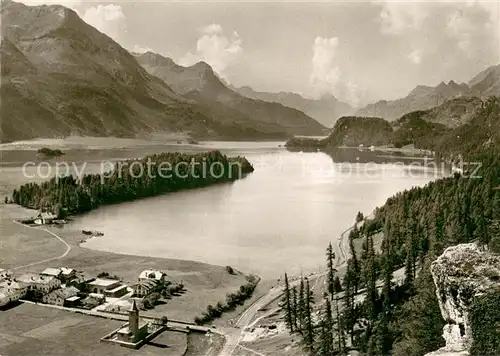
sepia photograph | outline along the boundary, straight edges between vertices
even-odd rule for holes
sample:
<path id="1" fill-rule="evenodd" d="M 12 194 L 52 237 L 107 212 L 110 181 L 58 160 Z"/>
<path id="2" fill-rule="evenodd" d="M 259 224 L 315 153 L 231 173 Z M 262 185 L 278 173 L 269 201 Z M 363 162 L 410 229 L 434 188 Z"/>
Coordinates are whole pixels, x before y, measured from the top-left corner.
<path id="1" fill-rule="evenodd" d="M 500 356 L 500 0 L 247 0 L 0 0 L 0 356 Z"/>

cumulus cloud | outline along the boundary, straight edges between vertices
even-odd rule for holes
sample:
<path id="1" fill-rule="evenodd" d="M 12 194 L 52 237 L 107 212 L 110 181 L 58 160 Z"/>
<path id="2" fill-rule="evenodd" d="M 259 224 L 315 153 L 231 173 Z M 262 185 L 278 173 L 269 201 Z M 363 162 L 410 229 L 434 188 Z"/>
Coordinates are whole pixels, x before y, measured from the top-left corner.
<path id="1" fill-rule="evenodd" d="M 216 73 L 224 78 L 225 71 L 230 65 L 236 61 L 243 50 L 241 39 L 236 31 L 230 36 L 226 35 L 222 27 L 218 24 L 212 24 L 200 29 L 201 35 L 196 44 L 196 50 L 185 54 L 179 61 L 180 65 L 188 66 L 192 65 L 200 61 L 204 61 L 213 67 Z"/>
<path id="2" fill-rule="evenodd" d="M 312 48 L 313 54 L 311 61 L 312 65 L 312 69 L 309 81 L 311 93 L 314 98 L 318 98 L 324 95 L 332 95 L 342 101 L 347 102 L 355 107 L 365 102 L 367 96 L 367 92 L 363 90 L 355 83 L 351 80 L 346 80 L 337 59 L 337 55 L 339 48 L 339 39 L 336 37 L 327 38 L 323 37 L 317 37 L 314 41 Z"/>
<path id="3" fill-rule="evenodd" d="M 313 46 L 312 69 L 310 80 L 311 87 L 316 95 L 320 95 L 326 93 L 331 93 L 339 82 L 341 74 L 340 69 L 335 60 L 338 43 L 339 42 L 337 37 L 325 38 L 321 37 L 317 37 L 314 42 Z"/>
<path id="4" fill-rule="evenodd" d="M 63 0 L 65 1 L 59 0 L 24 0 L 20 2 L 30 6 L 45 5 L 61 5 L 65 6 L 69 8 L 74 8 L 83 3 L 83 1 L 81 0 Z"/>
<path id="5" fill-rule="evenodd" d="M 422 61 L 422 52 L 419 50 L 413 50 L 408 56 L 409 60 L 413 63 L 417 65 L 421 63 Z"/>
<path id="6" fill-rule="evenodd" d="M 118 39 L 119 35 L 125 30 L 125 16 L 120 5 L 111 4 L 103 5 L 99 4 L 86 10 L 81 18 L 90 25 L 114 39 Z"/>
<path id="7" fill-rule="evenodd" d="M 443 43 L 452 44 L 470 58 L 487 56 L 485 48 L 489 48 L 489 52 L 498 51 L 500 43 L 500 5 L 496 1 L 478 0 L 472 0 L 459 2 L 448 0 L 415 2 L 410 0 L 381 0 L 372 3 L 380 7 L 379 19 L 381 33 L 390 36 L 404 36 L 413 47 L 417 46 L 424 49 L 424 54 L 440 50 L 439 41 Z M 412 53 L 409 58 L 415 63 L 421 61 L 422 57 Z"/>
<path id="8" fill-rule="evenodd" d="M 110 4 L 103 5 L 101 4 L 90 7 L 83 11 L 82 9 L 85 8 L 85 2 L 82 0 L 24 0 L 23 3 L 30 6 L 43 5 L 62 5 L 73 10 L 87 23 L 116 40 L 118 39 L 120 34 L 125 28 L 125 16 L 120 5 Z"/>
<path id="9" fill-rule="evenodd" d="M 420 29 L 424 21 L 427 17 L 429 13 L 425 2 L 417 2 L 393 1 L 388 0 L 375 3 L 381 4 L 382 8 L 380 13 L 381 31 L 386 34 L 393 35 L 400 34 L 408 30 L 416 30 Z"/>
<path id="10" fill-rule="evenodd" d="M 148 47 L 144 47 L 139 45 L 135 45 L 130 49 L 129 49 L 131 52 L 136 53 L 143 54 L 147 52 L 155 52 L 150 48 Z"/>

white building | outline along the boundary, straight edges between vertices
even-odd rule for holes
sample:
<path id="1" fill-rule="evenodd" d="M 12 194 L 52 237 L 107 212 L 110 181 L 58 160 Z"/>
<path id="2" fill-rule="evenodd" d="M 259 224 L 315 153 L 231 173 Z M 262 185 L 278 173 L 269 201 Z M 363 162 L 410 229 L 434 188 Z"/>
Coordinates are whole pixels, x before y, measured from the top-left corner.
<path id="1" fill-rule="evenodd" d="M 34 223 L 40 225 L 51 224 L 56 217 L 51 213 L 40 213 L 34 221 Z"/>
<path id="2" fill-rule="evenodd" d="M 10 278 L 11 274 L 11 272 L 7 270 L 3 269 L 0 269 L 0 281 Z"/>
<path id="3" fill-rule="evenodd" d="M 106 295 L 106 291 L 110 291 L 113 290 L 121 285 L 121 281 L 117 280 L 107 279 L 102 278 L 98 278 L 88 283 L 88 287 L 90 292 L 99 294 Z"/>
<path id="4" fill-rule="evenodd" d="M 58 278 L 59 278 L 62 272 L 60 268 L 46 268 L 45 270 L 40 273 L 43 275 L 48 276 L 52 276 Z"/>
<path id="5" fill-rule="evenodd" d="M 65 267 L 62 267 L 60 268 L 61 272 L 61 278 L 65 279 L 63 280 L 68 280 L 71 278 L 75 277 L 77 272 L 74 269 Z"/>
<path id="6" fill-rule="evenodd" d="M 27 291 L 27 287 L 20 283 L 14 280 L 3 280 L 0 284 L 0 306 L 4 306 L 12 302 L 17 301 L 25 296 Z"/>
<path id="7" fill-rule="evenodd" d="M 53 276 L 50 276 L 33 273 L 28 273 L 20 276 L 17 280 L 27 285 L 29 290 L 37 291 L 43 294 L 46 294 L 57 288 L 61 287 L 61 281 Z"/>

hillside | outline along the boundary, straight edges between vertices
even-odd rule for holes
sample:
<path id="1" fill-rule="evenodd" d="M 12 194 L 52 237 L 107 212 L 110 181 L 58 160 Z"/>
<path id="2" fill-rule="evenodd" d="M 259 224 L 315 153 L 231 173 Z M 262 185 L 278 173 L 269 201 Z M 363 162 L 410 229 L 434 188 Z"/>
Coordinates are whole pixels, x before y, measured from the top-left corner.
<path id="1" fill-rule="evenodd" d="M 246 87 L 236 88 L 232 87 L 232 89 L 247 97 L 270 102 L 275 102 L 302 111 L 315 119 L 326 127 L 333 127 L 333 126 L 337 119 L 343 116 L 351 115 L 354 113 L 354 109 L 348 104 L 340 101 L 331 95 L 326 95 L 318 99 L 307 99 L 296 93 L 284 92 L 277 93 L 263 92 L 258 92 L 249 87 L 245 86 Z"/>
<path id="2" fill-rule="evenodd" d="M 203 110 L 219 120 L 226 125 L 233 123 L 250 130 L 252 129 L 275 136 L 296 135 L 317 135 L 323 133 L 324 127 L 316 121 L 302 112 L 277 103 L 273 103 L 249 98 L 235 92 L 222 83 L 213 70 L 207 63 L 201 62 L 189 67 L 180 66 L 170 59 L 154 53 L 150 52 L 136 56 L 137 61 L 151 74 L 161 79 L 181 95 L 198 103 Z"/>
<path id="3" fill-rule="evenodd" d="M 374 146 L 386 144 L 390 138 L 393 131 L 391 125 L 384 119 L 372 117 L 341 117 L 336 123 L 330 136 L 324 140 L 327 146 L 343 146 L 356 147 L 359 145 L 369 146 L 374 145 Z"/>
<path id="4" fill-rule="evenodd" d="M 392 144 L 397 148 L 412 144 L 417 148 L 431 148 L 436 137 L 441 135 L 449 129 L 446 126 L 440 123 L 431 122 L 428 119 L 430 115 L 428 111 L 417 111 L 405 115 L 392 124 L 394 131 L 391 136 L 390 143 Z"/>
<path id="5" fill-rule="evenodd" d="M 491 96 L 500 96 L 500 64 L 489 68 L 478 74 L 468 83 L 456 83 L 453 80 L 447 83 L 442 82 L 437 87 L 427 86 L 418 86 L 409 93 L 406 97 L 392 101 L 382 100 L 358 110 L 356 116 L 377 116 L 382 117 L 390 121 L 396 120 L 404 114 L 419 110 L 426 110 L 443 104 L 449 100 L 457 98 L 469 98 L 474 97 L 485 98 Z"/>
<path id="6" fill-rule="evenodd" d="M 325 139 L 321 140 L 297 137 L 287 141 L 287 147 L 312 150 L 343 146 L 356 147 L 361 144 L 368 146 L 392 145 L 397 148 L 412 144 L 417 148 L 435 150 L 445 152 L 456 152 L 461 149 L 468 150 L 476 149 L 478 144 L 489 145 L 489 139 L 500 135 L 500 127 L 497 120 L 484 109 L 498 101 L 489 99 L 491 103 L 487 105 L 489 101 L 476 98 L 463 97 L 450 100 L 439 106 L 432 109 L 415 111 L 405 115 L 391 123 L 381 118 L 361 117 L 341 117 L 334 127 L 332 133 Z"/>

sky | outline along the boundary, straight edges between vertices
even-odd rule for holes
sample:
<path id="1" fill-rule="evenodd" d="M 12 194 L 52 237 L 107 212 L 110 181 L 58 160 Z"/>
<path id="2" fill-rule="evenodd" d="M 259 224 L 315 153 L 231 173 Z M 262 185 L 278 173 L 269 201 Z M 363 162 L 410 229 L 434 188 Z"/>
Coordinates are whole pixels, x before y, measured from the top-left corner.
<path id="1" fill-rule="evenodd" d="M 181 65 L 191 65 L 203 60 L 211 65 L 221 78 L 236 87 L 249 86 L 258 91 L 281 92 L 296 92 L 313 99 L 329 93 L 356 107 L 381 99 L 389 100 L 406 96 L 416 85 L 436 85 L 443 81 L 467 82 L 475 75 L 489 66 L 500 63 L 500 0 L 455 2 L 446 0 L 425 2 L 377 0 L 362 2 L 320 1 L 316 2 L 264 1 L 243 2 L 229 1 L 141 1 L 121 0 L 115 1 L 49 0 L 24 0 L 27 5 L 58 3 L 74 9 L 85 21 L 114 39 L 124 47 L 135 52 L 152 51 L 171 58 Z"/>

